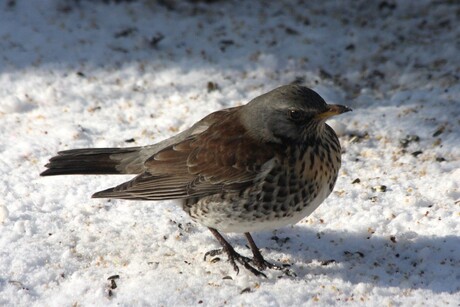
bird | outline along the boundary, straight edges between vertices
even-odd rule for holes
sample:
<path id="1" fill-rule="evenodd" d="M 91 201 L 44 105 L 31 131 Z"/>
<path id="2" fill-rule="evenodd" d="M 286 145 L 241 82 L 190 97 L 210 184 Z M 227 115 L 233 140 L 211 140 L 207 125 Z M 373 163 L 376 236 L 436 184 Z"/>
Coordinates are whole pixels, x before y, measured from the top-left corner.
<path id="1" fill-rule="evenodd" d="M 258 276 L 267 276 L 262 272 L 266 269 L 283 270 L 285 266 L 278 265 L 265 260 L 250 233 L 275 229 L 296 223 L 311 214 L 333 191 L 341 164 L 341 147 L 336 133 L 326 122 L 330 117 L 351 111 L 346 105 L 327 104 L 319 94 L 305 86 L 291 84 L 281 86 L 254 98 L 245 105 L 223 109 L 209 114 L 181 133 L 152 145 L 121 148 L 91 148 L 60 151 L 50 159 L 40 176 L 69 175 L 95 175 L 134 174 L 134 178 L 117 186 L 93 194 L 92 198 L 105 198 L 148 201 L 179 200 L 184 211 L 196 222 L 208 228 L 223 248 L 206 252 L 204 259 L 224 253 L 234 270 L 239 274 L 239 265 Z M 244 233 L 252 253 L 252 258 L 239 254 L 221 233 Z"/>

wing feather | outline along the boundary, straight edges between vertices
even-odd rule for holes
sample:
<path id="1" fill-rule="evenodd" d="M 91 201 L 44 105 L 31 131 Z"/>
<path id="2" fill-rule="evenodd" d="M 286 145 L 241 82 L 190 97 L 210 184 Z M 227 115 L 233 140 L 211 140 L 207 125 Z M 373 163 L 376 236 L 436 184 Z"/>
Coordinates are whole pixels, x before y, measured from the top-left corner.
<path id="1" fill-rule="evenodd" d="M 262 169 L 264 164 L 273 159 L 283 149 L 276 144 L 266 144 L 252 138 L 238 119 L 238 108 L 213 113 L 213 122 L 207 117 L 209 128 L 199 133 L 190 136 L 157 152 L 145 161 L 144 166 L 145 171 L 131 180 L 116 187 L 96 193 L 93 197 L 152 200 L 188 198 L 209 195 L 226 191 L 238 191 L 250 186 Z"/>

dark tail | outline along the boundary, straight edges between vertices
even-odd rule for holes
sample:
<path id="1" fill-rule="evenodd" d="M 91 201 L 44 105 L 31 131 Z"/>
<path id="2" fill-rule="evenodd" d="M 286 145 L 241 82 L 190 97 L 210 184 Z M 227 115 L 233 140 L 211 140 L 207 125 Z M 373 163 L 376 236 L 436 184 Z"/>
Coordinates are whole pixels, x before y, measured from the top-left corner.
<path id="1" fill-rule="evenodd" d="M 120 174 L 133 173 L 126 171 L 125 162 L 127 160 L 135 160 L 139 155 L 140 147 L 133 147 L 129 148 L 101 148 L 79 149 L 69 150 L 58 152 L 57 156 L 52 157 L 46 165 L 47 169 L 39 175 L 43 176 L 81 174 Z"/>

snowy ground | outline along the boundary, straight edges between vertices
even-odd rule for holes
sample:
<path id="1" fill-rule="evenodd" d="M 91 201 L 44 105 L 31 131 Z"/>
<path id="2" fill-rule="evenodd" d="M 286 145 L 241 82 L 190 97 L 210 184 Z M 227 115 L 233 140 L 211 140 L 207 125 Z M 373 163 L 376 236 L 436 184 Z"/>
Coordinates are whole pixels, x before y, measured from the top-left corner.
<path id="1" fill-rule="evenodd" d="M 292 1 L 252 2 L 220 1 L 210 4 L 181 1 L 121 1 L 12 0 L 0 2 L 0 194 L 0 306 L 173 305 L 239 305 L 276 306 L 309 305 L 440 305 L 460 306 L 460 4 L 456 1 Z M 82 147 L 129 146 L 151 144 L 186 128 L 213 110 L 241 104 L 275 87 L 293 82 L 313 87 L 329 102 L 347 104 L 355 109 L 331 122 L 339 134 L 344 149 L 343 166 L 334 192 L 316 212 L 297 225 L 253 236 L 268 260 L 291 264 L 297 278 L 268 271 L 268 279 L 257 278 L 242 270 L 237 276 L 226 262 L 203 262 L 203 253 L 219 246 L 206 229 L 192 223 L 175 202 L 152 203 L 90 199 L 91 193 L 114 185 L 131 177 L 80 176 L 44 178 L 38 176 L 48 158 L 60 150 Z M 239 252 L 250 254 L 241 235 L 229 235 Z M 114 290 L 108 277 L 119 274 Z"/>

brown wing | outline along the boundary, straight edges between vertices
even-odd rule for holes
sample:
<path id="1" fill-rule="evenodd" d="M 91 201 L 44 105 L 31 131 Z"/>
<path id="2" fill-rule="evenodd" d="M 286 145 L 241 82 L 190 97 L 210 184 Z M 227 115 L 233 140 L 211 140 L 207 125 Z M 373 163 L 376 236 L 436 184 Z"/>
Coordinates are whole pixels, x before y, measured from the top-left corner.
<path id="1" fill-rule="evenodd" d="M 263 165 L 277 155 L 281 147 L 266 144 L 258 141 L 249 136 L 245 128 L 238 119 L 238 108 L 213 113 L 213 122 L 208 129 L 198 134 L 193 135 L 178 143 L 165 148 L 146 160 L 145 165 L 146 171 L 132 180 L 114 188 L 96 193 L 93 197 L 152 200 L 185 198 L 208 195 L 233 190 L 240 190 L 250 185 L 260 172 Z"/>

